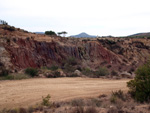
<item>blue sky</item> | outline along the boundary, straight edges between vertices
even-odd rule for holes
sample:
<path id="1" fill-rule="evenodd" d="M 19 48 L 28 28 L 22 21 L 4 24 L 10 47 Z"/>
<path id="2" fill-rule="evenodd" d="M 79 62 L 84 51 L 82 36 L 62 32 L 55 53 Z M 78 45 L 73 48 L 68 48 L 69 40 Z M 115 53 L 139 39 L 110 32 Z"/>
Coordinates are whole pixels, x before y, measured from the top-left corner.
<path id="1" fill-rule="evenodd" d="M 0 0 L 0 19 L 7 21 L 11 25 L 21 28 L 25 29 L 32 32 L 39 31 L 43 32 L 47 30 L 52 30 L 56 32 L 65 31 L 69 32 L 67 36 L 82 33 L 80 32 L 85 32 L 92 35 L 106 36 L 107 35 L 119 36 L 123 36 L 141 32 L 150 32 L 150 10 L 149 3 L 150 5 L 150 0 Z"/>

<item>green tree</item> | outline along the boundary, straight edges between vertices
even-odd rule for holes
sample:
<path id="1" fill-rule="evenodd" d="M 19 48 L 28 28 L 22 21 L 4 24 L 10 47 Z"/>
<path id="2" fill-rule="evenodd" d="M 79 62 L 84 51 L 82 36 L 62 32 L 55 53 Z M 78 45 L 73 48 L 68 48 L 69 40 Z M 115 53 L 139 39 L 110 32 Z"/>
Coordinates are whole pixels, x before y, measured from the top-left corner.
<path id="1" fill-rule="evenodd" d="M 59 32 L 57 33 L 59 36 L 63 34 L 64 38 L 67 33 L 66 31 L 61 31 L 63 32 Z"/>
<path id="2" fill-rule="evenodd" d="M 67 33 L 68 32 L 64 31 L 62 33 L 64 36 L 65 38 L 65 36 Z"/>
<path id="3" fill-rule="evenodd" d="M 63 32 L 60 32 L 56 33 L 60 36 L 62 33 Z"/>
<path id="4" fill-rule="evenodd" d="M 127 85 L 129 88 L 129 92 L 134 99 L 141 102 L 146 102 L 144 101 L 148 102 L 150 99 L 150 60 L 149 62 L 138 68 L 135 73 L 136 75 L 134 79 L 134 80 L 129 81 L 127 84 Z"/>
<path id="5" fill-rule="evenodd" d="M 53 31 L 45 31 L 45 34 L 48 35 L 55 35 L 57 34 Z"/>

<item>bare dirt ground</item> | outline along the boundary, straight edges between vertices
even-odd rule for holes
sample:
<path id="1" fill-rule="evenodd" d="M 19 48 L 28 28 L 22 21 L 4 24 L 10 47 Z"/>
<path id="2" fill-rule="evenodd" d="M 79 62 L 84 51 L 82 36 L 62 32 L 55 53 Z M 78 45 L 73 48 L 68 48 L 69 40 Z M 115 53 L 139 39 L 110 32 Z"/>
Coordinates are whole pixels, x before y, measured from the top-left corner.
<path id="1" fill-rule="evenodd" d="M 0 109 L 4 108 L 25 107 L 36 104 L 37 103 L 41 101 L 42 101 L 42 96 L 47 96 L 49 93 L 51 96 L 51 100 L 54 101 L 59 101 L 72 99 L 80 97 L 86 98 L 84 97 L 92 97 L 97 96 L 101 94 L 107 94 L 112 92 L 113 91 L 121 89 L 122 90 L 127 91 L 128 89 L 126 86 L 126 82 L 130 80 L 129 79 L 115 80 L 110 80 L 95 78 L 50 78 L 52 79 L 44 78 L 38 78 L 36 79 L 17 80 L 15 81 L 0 81 Z"/>

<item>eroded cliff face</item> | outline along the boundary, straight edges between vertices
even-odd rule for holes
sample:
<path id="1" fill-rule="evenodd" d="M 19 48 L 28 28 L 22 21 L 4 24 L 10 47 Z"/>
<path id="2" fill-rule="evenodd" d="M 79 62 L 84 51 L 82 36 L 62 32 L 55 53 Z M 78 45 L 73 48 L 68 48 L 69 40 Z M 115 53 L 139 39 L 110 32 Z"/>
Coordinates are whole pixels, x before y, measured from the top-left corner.
<path id="1" fill-rule="evenodd" d="M 14 69 L 20 70 L 29 67 L 35 67 L 39 68 L 43 66 L 48 66 L 48 67 L 54 64 L 57 65 L 62 66 L 63 62 L 70 57 L 72 57 L 76 58 L 78 62 L 79 62 L 81 67 L 89 67 L 93 69 L 95 69 L 99 67 L 100 66 L 104 66 L 111 70 L 120 71 L 118 72 L 127 71 L 133 71 L 140 65 L 141 65 L 146 62 L 146 61 L 150 56 L 150 41 L 149 39 L 119 38 L 99 39 L 95 38 L 89 39 L 78 39 L 72 38 L 56 37 L 52 37 L 44 35 L 39 35 L 25 31 L 20 29 L 12 28 L 10 28 L 15 30 L 11 31 L 10 30 L 9 26 L 0 26 L 0 39 L 1 37 L 0 46 L 0 59 L 2 63 L 9 68 Z"/>
<path id="2" fill-rule="evenodd" d="M 62 45 L 57 42 L 54 41 L 50 42 L 41 42 L 34 40 L 28 39 L 30 40 L 23 39 L 19 39 L 17 40 L 16 40 L 15 44 L 9 44 L 5 46 L 6 49 L 10 55 L 11 61 L 14 66 L 19 69 L 30 67 L 35 67 L 50 66 L 54 64 L 56 64 L 61 65 L 63 61 L 64 61 L 69 57 L 73 57 L 77 59 L 79 60 L 77 61 L 83 62 L 88 66 L 92 68 L 95 68 L 102 64 L 100 63 L 106 62 L 106 64 L 111 64 L 111 65 L 115 64 L 116 65 L 120 63 L 120 59 L 116 55 L 105 48 L 99 43 L 96 41 L 80 42 L 79 41 L 80 45 L 66 45 L 64 44 Z"/>

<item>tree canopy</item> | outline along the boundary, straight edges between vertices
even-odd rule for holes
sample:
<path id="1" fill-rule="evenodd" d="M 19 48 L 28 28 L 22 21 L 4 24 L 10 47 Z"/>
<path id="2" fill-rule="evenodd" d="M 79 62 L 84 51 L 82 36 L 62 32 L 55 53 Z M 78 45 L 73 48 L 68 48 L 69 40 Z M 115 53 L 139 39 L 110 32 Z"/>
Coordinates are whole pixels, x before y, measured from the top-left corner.
<path id="1" fill-rule="evenodd" d="M 7 25 L 9 24 L 5 21 L 1 20 L 0 20 L 0 24 Z"/>
<path id="2" fill-rule="evenodd" d="M 55 35 L 57 34 L 53 31 L 45 31 L 45 34 L 48 35 Z"/>
<path id="3" fill-rule="evenodd" d="M 61 32 L 56 33 L 60 36 L 62 33 L 64 36 L 64 38 L 67 33 L 66 31 L 63 31 Z"/>

